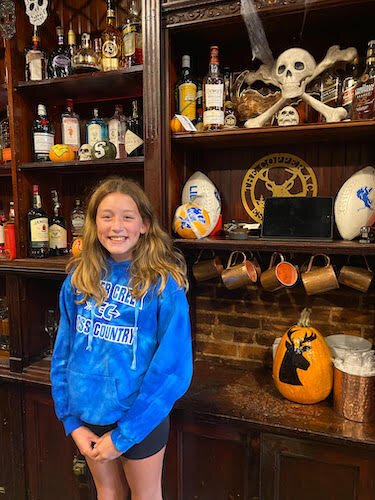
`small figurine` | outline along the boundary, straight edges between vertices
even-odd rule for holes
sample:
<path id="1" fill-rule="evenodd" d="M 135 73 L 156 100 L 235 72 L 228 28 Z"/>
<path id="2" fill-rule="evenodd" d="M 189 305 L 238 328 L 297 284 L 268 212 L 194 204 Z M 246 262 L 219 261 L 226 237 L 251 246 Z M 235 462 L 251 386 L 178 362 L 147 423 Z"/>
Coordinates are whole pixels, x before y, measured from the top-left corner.
<path id="1" fill-rule="evenodd" d="M 88 144 L 82 144 L 78 152 L 79 161 L 83 161 L 92 160 L 92 146 Z"/>

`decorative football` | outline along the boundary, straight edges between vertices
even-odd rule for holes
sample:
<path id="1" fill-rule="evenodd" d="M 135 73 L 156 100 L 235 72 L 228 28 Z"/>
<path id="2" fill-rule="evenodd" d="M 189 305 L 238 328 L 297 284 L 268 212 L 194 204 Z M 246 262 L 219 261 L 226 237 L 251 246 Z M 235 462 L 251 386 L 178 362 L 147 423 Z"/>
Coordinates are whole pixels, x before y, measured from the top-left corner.
<path id="1" fill-rule="evenodd" d="M 371 225 L 375 212 L 375 168 L 371 166 L 367 166 L 354 174 L 343 184 L 336 197 L 334 208 L 336 225 L 341 237 L 345 240 L 352 240 L 360 234 L 360 229 L 362 226 Z"/>
<path id="2" fill-rule="evenodd" d="M 200 171 L 196 171 L 187 181 L 183 187 L 182 196 L 182 205 L 191 202 L 203 207 L 208 213 L 210 218 L 210 226 L 208 234 L 214 229 L 218 221 L 221 211 L 221 202 L 220 195 L 216 187 L 208 177 Z"/>
<path id="3" fill-rule="evenodd" d="M 173 229 L 177 234 L 183 238 L 192 239 L 199 239 L 205 237 L 210 233 L 211 229 L 210 217 L 208 212 L 200 206 L 192 203 L 187 203 L 178 207 L 175 213 L 173 224 Z"/>
<path id="4" fill-rule="evenodd" d="M 92 153 L 94 159 L 115 159 L 116 155 L 116 147 L 112 142 L 104 140 L 96 142 L 93 146 Z"/>

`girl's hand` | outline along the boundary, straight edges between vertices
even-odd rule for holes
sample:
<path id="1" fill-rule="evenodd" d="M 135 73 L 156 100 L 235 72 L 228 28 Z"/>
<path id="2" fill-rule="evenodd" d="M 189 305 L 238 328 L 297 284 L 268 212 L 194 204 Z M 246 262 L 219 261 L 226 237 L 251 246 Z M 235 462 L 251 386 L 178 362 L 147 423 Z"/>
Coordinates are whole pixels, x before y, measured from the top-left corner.
<path id="1" fill-rule="evenodd" d="M 86 427 L 82 426 L 72 431 L 71 435 L 81 454 L 88 457 L 93 458 L 92 453 L 93 455 L 93 448 L 95 444 L 99 439 L 99 437 L 89 429 Z"/>
<path id="2" fill-rule="evenodd" d="M 117 458 L 122 454 L 114 445 L 112 441 L 110 435 L 110 431 L 101 437 L 97 439 L 94 447 L 90 456 L 92 458 L 100 462 L 105 462 L 110 461 Z"/>

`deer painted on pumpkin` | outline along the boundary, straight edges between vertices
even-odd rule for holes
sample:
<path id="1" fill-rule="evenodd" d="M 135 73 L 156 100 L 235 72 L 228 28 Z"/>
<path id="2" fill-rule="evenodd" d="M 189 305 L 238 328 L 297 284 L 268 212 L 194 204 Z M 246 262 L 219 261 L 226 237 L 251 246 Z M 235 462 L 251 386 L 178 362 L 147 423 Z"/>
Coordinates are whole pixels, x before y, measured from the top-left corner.
<path id="1" fill-rule="evenodd" d="M 292 338 L 293 333 L 295 333 L 296 329 L 290 328 L 287 333 L 288 340 L 285 343 L 286 349 L 279 373 L 279 378 L 282 382 L 293 385 L 302 385 L 302 384 L 298 376 L 297 369 L 307 370 L 311 363 L 305 358 L 303 357 L 303 353 L 311 349 L 310 342 L 316 339 L 316 334 L 312 333 L 309 337 L 305 332 L 304 339 L 298 339 L 299 345 L 296 347 Z"/>

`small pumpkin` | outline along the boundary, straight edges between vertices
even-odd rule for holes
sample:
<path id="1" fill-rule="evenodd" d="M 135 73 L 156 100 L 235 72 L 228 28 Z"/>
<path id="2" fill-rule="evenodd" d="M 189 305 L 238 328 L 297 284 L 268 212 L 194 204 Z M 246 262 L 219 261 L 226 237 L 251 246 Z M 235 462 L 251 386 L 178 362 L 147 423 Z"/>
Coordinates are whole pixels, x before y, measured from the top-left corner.
<path id="1" fill-rule="evenodd" d="M 82 249 L 82 239 L 81 237 L 77 237 L 79 238 L 74 239 L 71 250 L 74 257 L 78 257 L 81 255 Z"/>
<path id="2" fill-rule="evenodd" d="M 94 144 L 92 150 L 92 154 L 94 159 L 115 159 L 117 151 L 116 150 L 116 146 L 111 142 L 106 140 L 102 140 L 95 143 Z"/>
<path id="3" fill-rule="evenodd" d="M 179 119 L 175 116 L 171 119 L 170 123 L 170 127 L 171 131 L 175 133 L 184 131 L 184 128 Z"/>
<path id="4" fill-rule="evenodd" d="M 62 162 L 73 161 L 75 158 L 75 153 L 72 147 L 66 144 L 56 144 L 50 149 L 49 153 L 49 157 L 51 161 L 56 162 Z"/>
<path id="5" fill-rule="evenodd" d="M 310 317 L 311 309 L 304 308 L 297 325 L 290 327 L 280 340 L 273 365 L 273 377 L 276 387 L 283 396 L 291 401 L 306 404 L 316 403 L 323 400 L 330 394 L 333 384 L 333 367 L 329 348 L 320 332 L 314 328 L 310 326 Z"/>

